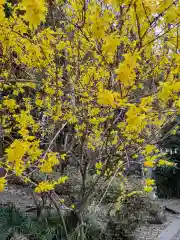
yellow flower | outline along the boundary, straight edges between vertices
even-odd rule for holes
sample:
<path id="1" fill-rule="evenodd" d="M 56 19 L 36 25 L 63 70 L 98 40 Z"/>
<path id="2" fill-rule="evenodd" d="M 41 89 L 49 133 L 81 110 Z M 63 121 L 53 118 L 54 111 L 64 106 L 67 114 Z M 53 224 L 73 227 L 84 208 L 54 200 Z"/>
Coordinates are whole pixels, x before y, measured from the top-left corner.
<path id="1" fill-rule="evenodd" d="M 116 36 L 108 35 L 106 36 L 105 36 L 103 40 L 104 40 L 105 43 L 103 44 L 102 48 L 103 52 L 107 53 L 108 55 L 113 56 L 116 49 L 120 42 L 119 38 Z"/>
<path id="2" fill-rule="evenodd" d="M 40 23 L 40 22 L 45 20 L 46 10 L 45 5 L 45 1 L 43 0 L 30 0 L 32 1 L 27 0 L 23 0 L 22 3 L 22 4 L 26 11 L 25 17 L 25 21 L 26 20 L 35 27 L 37 27 Z"/>
<path id="3" fill-rule="evenodd" d="M 21 176 L 22 175 L 24 170 L 25 170 L 24 162 L 22 161 L 18 161 L 16 162 L 15 162 L 14 166 L 14 170 L 17 176 Z"/>
<path id="4" fill-rule="evenodd" d="M 24 138 L 28 136 L 29 132 L 27 129 L 22 129 L 17 132 Z"/>
<path id="5" fill-rule="evenodd" d="M 131 157 L 134 159 L 138 158 L 138 156 L 139 155 L 135 154 Z"/>
<path id="6" fill-rule="evenodd" d="M 97 125 L 95 124 L 99 124 L 99 119 L 98 119 L 94 117 L 93 118 L 89 120 L 90 124 Z"/>
<path id="7" fill-rule="evenodd" d="M 144 189 L 144 191 L 148 193 L 151 192 L 152 192 L 153 188 L 152 186 L 145 186 Z"/>
<path id="8" fill-rule="evenodd" d="M 18 140 L 16 139 L 10 146 L 10 147 L 6 149 L 7 156 L 8 158 L 8 162 L 13 163 L 14 161 L 16 162 L 21 161 L 27 150 L 28 150 L 29 146 L 27 142 L 23 142 L 22 140 Z"/>
<path id="9" fill-rule="evenodd" d="M 168 166 L 172 166 L 177 165 L 175 163 L 171 162 L 170 162 L 166 160 L 161 159 L 161 160 L 158 161 L 158 165 L 161 166 L 165 165 Z"/>
<path id="10" fill-rule="evenodd" d="M 144 164 L 145 167 L 154 167 L 154 162 L 152 161 L 145 161 Z"/>
<path id="11" fill-rule="evenodd" d="M 146 186 L 151 186 L 155 184 L 155 180 L 153 179 L 147 179 L 145 180 Z"/>
<path id="12" fill-rule="evenodd" d="M 0 0 L 0 5 L 3 5 L 5 2 L 5 0 Z"/>
<path id="13" fill-rule="evenodd" d="M 64 160 L 65 160 L 66 154 L 66 153 L 62 154 L 61 155 L 61 159 Z"/>
<path id="14" fill-rule="evenodd" d="M 137 66 L 137 60 L 139 57 L 140 56 L 132 55 L 128 53 L 129 54 L 124 54 L 124 61 L 120 63 L 118 68 L 116 69 L 117 79 L 118 80 L 123 83 L 124 86 L 127 87 L 132 86 L 134 83 L 136 76 L 136 74 L 134 70 Z"/>
<path id="15" fill-rule="evenodd" d="M 53 165 L 55 165 L 59 163 L 59 160 L 57 158 L 57 153 L 55 152 L 53 153 L 49 153 L 48 156 L 48 160 L 47 161 L 51 163 Z"/>
<path id="16" fill-rule="evenodd" d="M 63 176 L 59 178 L 55 183 L 56 184 L 61 184 L 65 183 L 65 182 L 68 178 L 68 176 Z"/>
<path id="17" fill-rule="evenodd" d="M 17 102 L 13 99 L 7 99 L 3 101 L 3 104 L 11 111 L 17 108 L 16 103 Z"/>
<path id="18" fill-rule="evenodd" d="M 47 192 L 54 189 L 54 185 L 56 184 L 52 183 L 51 183 L 47 181 L 44 181 L 40 183 L 39 184 L 35 189 L 35 192 L 39 192 L 39 193 L 43 192 Z"/>
<path id="19" fill-rule="evenodd" d="M 53 169 L 52 170 L 52 165 L 50 165 L 50 164 L 45 162 L 44 164 L 43 164 L 39 167 L 40 171 L 40 172 L 45 173 L 52 173 Z"/>
<path id="20" fill-rule="evenodd" d="M 115 6 L 119 4 L 118 0 L 105 0 L 103 1 L 107 4 L 110 4 L 115 5 Z"/>
<path id="21" fill-rule="evenodd" d="M 148 145 L 150 144 L 146 145 L 145 150 L 146 153 L 149 154 L 153 152 L 156 148 L 154 145 Z"/>
<path id="22" fill-rule="evenodd" d="M 40 107 L 43 105 L 43 100 L 42 100 L 38 98 L 36 98 L 36 105 Z"/>
<path id="23" fill-rule="evenodd" d="M 135 195 L 142 194 L 142 191 L 134 191 L 130 192 L 128 195 L 127 193 L 127 197 L 130 197 Z"/>
<path id="24" fill-rule="evenodd" d="M 0 5 L 0 22 L 3 22 L 5 17 L 4 10 L 2 5 Z"/>
<path id="25" fill-rule="evenodd" d="M 108 90 L 104 90 L 104 91 L 99 93 L 98 98 L 98 103 L 106 106 L 114 106 L 114 96 L 112 92 Z"/>
<path id="26" fill-rule="evenodd" d="M 96 162 L 96 169 L 102 169 L 102 162 L 98 162 L 97 164 Z"/>
<path id="27" fill-rule="evenodd" d="M 48 157 L 47 159 L 42 159 L 41 161 L 42 165 L 39 166 L 40 171 L 43 173 L 51 173 L 53 170 L 53 168 L 51 168 L 59 163 L 59 160 L 57 158 L 57 154 L 55 153 L 50 153 L 49 152 Z"/>
<path id="28" fill-rule="evenodd" d="M 3 177 L 1 178 L 0 179 L 0 192 L 4 191 L 6 183 L 7 182 L 5 178 Z"/>

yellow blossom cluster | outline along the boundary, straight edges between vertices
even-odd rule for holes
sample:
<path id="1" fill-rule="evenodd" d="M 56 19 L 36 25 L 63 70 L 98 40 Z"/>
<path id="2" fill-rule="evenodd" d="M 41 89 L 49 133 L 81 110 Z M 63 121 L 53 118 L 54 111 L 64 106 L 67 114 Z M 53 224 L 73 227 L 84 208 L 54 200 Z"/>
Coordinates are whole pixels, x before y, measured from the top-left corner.
<path id="1" fill-rule="evenodd" d="M 4 177 L 1 177 L 0 180 L 0 192 L 4 191 L 7 181 Z"/>
<path id="2" fill-rule="evenodd" d="M 42 192 L 46 192 L 50 191 L 54 189 L 55 185 L 65 183 L 65 182 L 68 178 L 67 176 L 63 176 L 61 177 L 56 181 L 51 182 L 49 181 L 44 181 L 40 182 L 36 188 L 35 187 L 35 192 L 39 192 L 38 193 Z"/>
<path id="3" fill-rule="evenodd" d="M 59 165 L 59 160 L 57 158 L 57 154 L 55 153 L 48 153 L 47 155 L 47 159 L 43 159 L 40 161 L 41 163 L 39 167 L 40 171 L 40 172 L 47 173 L 52 173 L 53 171 L 53 166 L 57 165 L 58 163 Z"/>
<path id="4" fill-rule="evenodd" d="M 118 80 L 125 86 L 123 87 L 128 87 L 133 85 L 135 81 L 136 75 L 135 70 L 138 65 L 137 60 L 141 57 L 137 55 L 125 54 L 124 55 L 124 62 L 123 60 L 121 64 L 120 62 L 118 69 L 116 71 L 117 76 L 117 80 Z"/>
<path id="5" fill-rule="evenodd" d="M 22 7 L 25 8 L 26 13 L 25 14 L 24 19 L 30 23 L 33 27 L 37 27 L 40 23 L 41 22 L 45 20 L 46 7 L 45 6 L 45 0 L 30 0 L 32 1 L 26 0 L 22 0 Z"/>

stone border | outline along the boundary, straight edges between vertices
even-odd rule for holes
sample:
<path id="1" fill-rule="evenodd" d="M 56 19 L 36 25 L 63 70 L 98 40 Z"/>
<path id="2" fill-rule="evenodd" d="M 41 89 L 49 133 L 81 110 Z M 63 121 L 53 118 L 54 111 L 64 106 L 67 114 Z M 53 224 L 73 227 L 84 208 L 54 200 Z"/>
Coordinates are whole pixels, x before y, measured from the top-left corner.
<path id="1" fill-rule="evenodd" d="M 161 233 L 157 238 L 156 240 L 180 240 L 180 218 L 176 218 L 178 219 L 174 219 L 168 227 L 164 229 Z"/>

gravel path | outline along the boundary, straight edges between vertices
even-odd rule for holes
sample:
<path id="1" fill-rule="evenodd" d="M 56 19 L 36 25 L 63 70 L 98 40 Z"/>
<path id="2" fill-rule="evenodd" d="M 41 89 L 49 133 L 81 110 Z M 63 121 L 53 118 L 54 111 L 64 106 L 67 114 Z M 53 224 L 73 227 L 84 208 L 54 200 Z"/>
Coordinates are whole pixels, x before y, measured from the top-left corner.
<path id="1" fill-rule="evenodd" d="M 172 220 L 168 221 L 163 224 L 159 225 L 154 224 L 150 224 L 142 226 L 141 227 L 137 229 L 135 237 L 136 240 L 154 240 L 171 222 Z"/>
<path id="2" fill-rule="evenodd" d="M 136 230 L 135 239 L 138 240 L 155 240 L 158 236 L 172 221 L 172 220 L 176 218 L 176 215 L 166 211 L 165 215 L 167 220 L 162 224 L 146 224 L 140 227 Z M 180 203 L 180 199 L 174 199 L 170 200 L 159 200 L 156 202 L 160 203 L 161 206 L 165 206 L 167 204 L 175 204 Z"/>
<path id="3" fill-rule="evenodd" d="M 174 235 L 173 239 L 170 240 L 180 240 L 180 229 L 175 236 Z"/>

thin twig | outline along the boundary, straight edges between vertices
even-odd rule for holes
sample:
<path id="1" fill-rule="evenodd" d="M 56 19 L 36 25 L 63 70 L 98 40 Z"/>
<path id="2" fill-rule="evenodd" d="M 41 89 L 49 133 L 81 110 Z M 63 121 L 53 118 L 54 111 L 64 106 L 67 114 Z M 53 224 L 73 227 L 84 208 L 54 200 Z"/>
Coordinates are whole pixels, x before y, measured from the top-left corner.
<path id="1" fill-rule="evenodd" d="M 53 198 L 51 194 L 47 195 L 49 196 L 49 198 L 55 207 L 59 214 L 60 218 L 62 222 L 63 227 L 65 235 L 65 239 L 68 240 L 69 240 L 69 239 L 68 235 L 65 221 L 60 209 L 54 198 Z"/>
<path id="2" fill-rule="evenodd" d="M 109 182 L 105 191 L 102 197 L 97 205 L 95 209 L 95 213 L 96 212 L 99 206 L 102 202 L 107 193 L 108 190 L 112 182 L 116 176 L 118 172 L 120 169 L 120 167 L 118 168 L 117 169 Z"/>
<path id="3" fill-rule="evenodd" d="M 52 145 L 57 138 L 60 133 L 64 128 L 67 124 L 67 122 L 64 124 L 63 125 L 57 132 L 51 141 L 44 155 L 44 159 L 47 155 L 47 154 L 49 151 Z"/>

